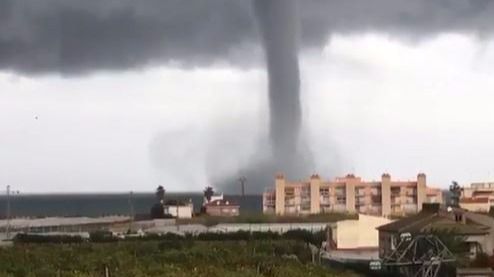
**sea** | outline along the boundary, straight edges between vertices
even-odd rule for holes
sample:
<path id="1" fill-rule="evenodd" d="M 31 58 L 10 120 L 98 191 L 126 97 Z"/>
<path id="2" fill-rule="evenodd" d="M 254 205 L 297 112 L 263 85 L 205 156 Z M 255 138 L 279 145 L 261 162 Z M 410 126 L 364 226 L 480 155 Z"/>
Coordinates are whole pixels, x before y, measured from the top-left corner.
<path id="1" fill-rule="evenodd" d="M 145 215 L 149 214 L 151 207 L 158 202 L 154 193 L 133 193 L 132 196 L 128 193 L 109 193 L 101 194 L 95 193 L 73 194 L 15 194 L 10 196 L 10 211 L 11 217 L 51 217 L 56 216 L 65 217 L 80 216 L 95 217 L 111 215 L 130 215 L 132 210 L 135 215 Z M 240 204 L 240 213 L 247 214 L 260 213 L 262 210 L 262 195 L 225 195 L 224 199 Z M 191 199 L 193 203 L 195 212 L 199 212 L 203 202 L 203 193 L 166 193 L 165 200 L 186 200 Z M 7 214 L 7 199 L 5 195 L 0 195 L 0 218 L 5 218 Z"/>

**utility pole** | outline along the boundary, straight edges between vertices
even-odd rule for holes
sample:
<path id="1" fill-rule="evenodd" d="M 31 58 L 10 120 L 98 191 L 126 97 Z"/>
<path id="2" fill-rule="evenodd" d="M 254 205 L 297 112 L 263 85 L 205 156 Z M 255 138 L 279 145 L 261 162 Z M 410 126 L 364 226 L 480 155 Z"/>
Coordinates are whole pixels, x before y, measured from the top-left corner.
<path id="1" fill-rule="evenodd" d="M 130 216 L 129 225 L 129 231 L 132 232 L 132 227 L 134 219 L 134 215 L 133 198 L 133 193 L 134 192 L 130 191 L 129 196 L 129 201 L 128 199 L 129 205 L 129 218 Z"/>
<path id="2" fill-rule="evenodd" d="M 237 180 L 240 182 L 241 188 L 241 193 L 242 197 L 245 197 L 245 184 L 247 180 L 248 179 L 244 176 L 242 176 Z"/>
<path id="3" fill-rule="evenodd" d="M 10 239 L 10 219 L 11 217 L 10 212 L 11 214 L 10 205 L 10 185 L 7 185 L 6 195 L 7 197 L 6 205 L 7 203 L 6 211 L 7 221 L 6 232 L 6 236 L 7 240 Z"/>

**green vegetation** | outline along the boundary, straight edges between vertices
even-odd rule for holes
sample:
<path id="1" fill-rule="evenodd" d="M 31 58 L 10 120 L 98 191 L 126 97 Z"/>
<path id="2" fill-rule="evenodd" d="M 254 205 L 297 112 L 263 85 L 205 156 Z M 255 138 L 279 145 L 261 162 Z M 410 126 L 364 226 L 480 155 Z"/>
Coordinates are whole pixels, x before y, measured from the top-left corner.
<path id="1" fill-rule="evenodd" d="M 459 207 L 459 202 L 461 194 L 462 189 L 456 181 L 452 181 L 452 183 L 449 188 L 450 196 L 450 203 L 446 203 L 450 206 L 455 207 Z"/>
<path id="2" fill-rule="evenodd" d="M 201 224 L 207 226 L 213 226 L 222 223 L 299 223 L 334 222 L 347 219 L 358 219 L 358 214 L 338 213 L 327 213 L 325 214 L 316 214 L 304 216 L 281 216 L 265 214 L 247 214 L 234 217 L 219 217 L 203 215 L 188 219 L 178 219 L 176 223 L 183 224 Z"/>
<path id="3" fill-rule="evenodd" d="M 36 244 L 16 243 L 13 247 L 0 249 L 0 276 L 105 276 L 105 271 L 109 271 L 109 276 L 129 277 L 152 276 L 280 276 L 286 277 L 295 276 L 356 276 L 352 273 L 331 270 L 311 263 L 312 259 L 312 254 L 307 244 L 301 241 L 289 240 L 246 240 L 224 241 L 201 241 L 190 238 L 174 239 L 169 238 L 151 241 L 126 241 L 103 243 L 54 244 L 52 243 Z"/>
<path id="4" fill-rule="evenodd" d="M 49 243 L 69 243 L 74 244 L 86 242 L 98 243 L 102 243 L 122 241 L 241 241 L 264 240 L 274 241 L 277 240 L 293 240 L 308 243 L 319 246 L 325 240 L 326 236 L 325 231 L 314 232 L 298 229 L 294 229 L 281 234 L 274 232 L 257 232 L 241 231 L 226 233 L 218 233 L 214 232 L 206 233 L 202 233 L 195 235 L 188 234 L 184 236 L 173 233 L 159 234 L 148 234 L 144 236 L 131 236 L 122 239 L 114 236 L 111 232 L 105 231 L 98 231 L 90 233 L 89 240 L 81 238 L 80 236 L 54 235 L 28 234 L 17 234 L 14 240 L 16 244 Z"/>

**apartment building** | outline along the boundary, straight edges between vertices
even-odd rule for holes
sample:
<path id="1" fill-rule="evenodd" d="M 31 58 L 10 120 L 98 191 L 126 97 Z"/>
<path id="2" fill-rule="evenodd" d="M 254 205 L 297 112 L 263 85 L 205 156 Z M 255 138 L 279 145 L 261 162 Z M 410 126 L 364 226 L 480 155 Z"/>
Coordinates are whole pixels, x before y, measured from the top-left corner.
<path id="1" fill-rule="evenodd" d="M 426 175 L 421 173 L 412 181 L 392 181 L 390 174 L 383 174 L 380 181 L 365 181 L 358 177 L 351 174 L 344 177 L 338 177 L 331 181 L 324 181 L 317 175 L 312 175 L 308 181 L 296 182 L 289 182 L 282 174 L 275 177 L 275 187 L 263 193 L 263 212 L 281 215 L 288 214 L 313 214 L 331 212 L 345 212 L 387 216 L 412 214 L 420 211 L 423 203 L 442 203 L 442 190 L 426 187 Z"/>
<path id="2" fill-rule="evenodd" d="M 470 187 L 466 187 L 462 188 L 461 196 L 459 203 L 460 207 L 467 210 L 477 212 L 489 212 L 490 207 L 494 205 L 494 182 L 479 182 L 475 183 L 471 183 Z"/>

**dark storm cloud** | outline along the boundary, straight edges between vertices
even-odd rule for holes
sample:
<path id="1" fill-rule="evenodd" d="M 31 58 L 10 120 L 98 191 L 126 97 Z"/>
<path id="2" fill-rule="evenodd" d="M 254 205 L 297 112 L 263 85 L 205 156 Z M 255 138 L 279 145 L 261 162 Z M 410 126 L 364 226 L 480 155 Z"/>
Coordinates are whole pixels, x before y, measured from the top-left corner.
<path id="1" fill-rule="evenodd" d="M 205 65 L 217 61 L 227 61 L 237 64 L 252 61 L 251 48 L 259 42 L 252 10 L 252 2 L 245 0 L 162 0 L 137 1 L 89 0 L 0 0 L 0 68 L 29 73 L 58 72 L 76 74 L 99 70 L 118 70 L 172 62 L 184 65 Z M 443 31 L 457 31 L 490 33 L 492 29 L 494 6 L 493 0 L 357 0 L 300 0 L 299 11 L 301 18 L 301 37 L 302 47 L 317 47 L 326 41 L 332 32 L 357 32 L 371 30 L 399 33 L 406 36 L 421 36 Z"/>
<path id="2" fill-rule="evenodd" d="M 123 69 L 173 61 L 178 63 L 199 65 L 231 57 L 232 47 L 254 41 L 253 23 L 250 12 L 251 4 L 246 1 L 212 0 L 207 1 L 97 1 L 35 0 L 31 1 L 17 1 L 12 6 L 5 2 L 1 19 L 7 23 L 0 29 L 0 67 L 27 72 L 58 71 L 68 73 L 82 73 L 93 70 L 106 70 Z"/>

